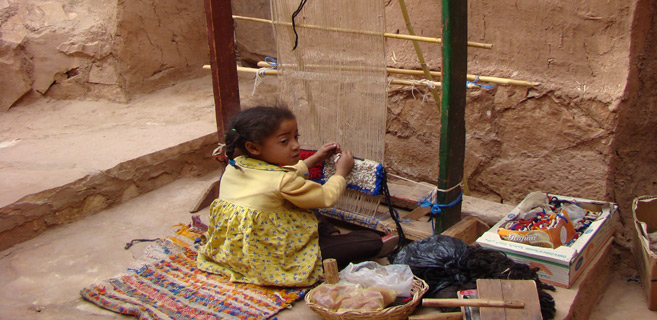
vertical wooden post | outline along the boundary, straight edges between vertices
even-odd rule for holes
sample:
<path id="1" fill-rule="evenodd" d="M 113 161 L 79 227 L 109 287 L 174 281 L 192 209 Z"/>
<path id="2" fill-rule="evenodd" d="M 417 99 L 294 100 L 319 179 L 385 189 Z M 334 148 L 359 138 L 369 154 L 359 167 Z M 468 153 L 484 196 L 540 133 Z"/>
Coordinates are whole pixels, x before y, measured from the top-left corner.
<path id="1" fill-rule="evenodd" d="M 239 88 L 237 74 L 237 68 L 235 55 L 234 32 L 232 14 L 231 1 L 221 0 L 205 0 L 205 9 L 208 33 L 208 39 L 210 51 L 210 58 L 215 106 L 215 114 L 217 125 L 217 129 L 220 143 L 225 140 L 223 134 L 231 117 L 240 111 Z"/>
<path id="2" fill-rule="evenodd" d="M 442 99 L 439 176 L 438 183 L 438 188 L 445 190 L 457 185 L 463 180 L 463 166 L 465 151 L 465 108 L 467 64 L 467 0 L 442 0 Z M 440 225 L 434 232 L 438 233 L 459 221 L 461 217 L 461 202 L 454 207 L 444 210 L 439 220 Z M 457 188 L 447 193 L 438 192 L 438 203 L 447 204 L 457 199 L 461 190 Z"/>
<path id="3" fill-rule="evenodd" d="M 205 0 L 205 10 L 207 27 L 213 91 L 215 106 L 215 115 L 217 127 L 218 140 L 221 144 L 225 141 L 224 134 L 231 118 L 240 111 L 239 86 L 237 75 L 237 67 L 235 55 L 234 34 L 231 1 L 225 0 Z M 196 212 L 212 203 L 219 193 L 219 179 L 209 186 L 199 198 L 190 212 Z M 223 171 L 225 167 L 221 166 L 219 170 Z"/>

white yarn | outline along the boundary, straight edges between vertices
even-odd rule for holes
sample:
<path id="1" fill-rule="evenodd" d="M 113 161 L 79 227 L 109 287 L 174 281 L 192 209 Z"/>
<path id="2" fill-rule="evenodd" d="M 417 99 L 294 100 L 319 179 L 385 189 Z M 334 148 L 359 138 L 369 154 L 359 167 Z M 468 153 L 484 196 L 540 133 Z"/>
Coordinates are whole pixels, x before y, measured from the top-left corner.
<path id="1" fill-rule="evenodd" d="M 254 80 L 254 84 L 253 89 L 251 95 L 253 96 L 255 93 L 256 89 L 260 84 L 262 81 L 262 76 L 264 76 L 265 75 L 267 70 L 273 70 L 273 68 L 260 68 L 256 73 Z"/>
<path id="2" fill-rule="evenodd" d="M 377 182 L 377 169 L 380 164 L 372 160 L 364 159 L 354 159 L 354 166 L 350 174 L 346 177 L 347 185 L 354 186 L 367 191 L 372 192 L 376 190 Z M 339 154 L 333 156 L 326 160 L 324 167 L 324 178 L 325 180 L 335 174 L 336 170 L 335 164 L 336 160 L 339 156 Z"/>

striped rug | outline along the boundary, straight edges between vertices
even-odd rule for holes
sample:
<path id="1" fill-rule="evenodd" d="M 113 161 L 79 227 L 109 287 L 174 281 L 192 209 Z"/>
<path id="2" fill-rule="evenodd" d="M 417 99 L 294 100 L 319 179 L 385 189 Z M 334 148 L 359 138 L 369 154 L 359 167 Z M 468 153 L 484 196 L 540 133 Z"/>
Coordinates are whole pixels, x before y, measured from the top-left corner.
<path id="1" fill-rule="evenodd" d="M 80 292 L 83 298 L 101 307 L 121 314 L 134 316 L 140 319 L 266 319 L 287 307 L 307 293 L 307 289 L 266 287 L 228 282 L 226 278 L 201 271 L 196 268 L 196 254 L 195 243 L 199 242 L 202 231 L 189 226 L 179 225 L 180 227 L 175 236 L 158 240 L 147 248 L 143 261 L 127 269 L 125 273 L 85 288 Z"/>

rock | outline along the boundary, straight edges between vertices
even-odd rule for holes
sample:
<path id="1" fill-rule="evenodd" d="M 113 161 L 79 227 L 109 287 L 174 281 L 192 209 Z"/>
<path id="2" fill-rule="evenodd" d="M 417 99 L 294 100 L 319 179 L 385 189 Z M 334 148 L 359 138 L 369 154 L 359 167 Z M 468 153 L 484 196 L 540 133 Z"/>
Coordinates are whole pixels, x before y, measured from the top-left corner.
<path id="1" fill-rule="evenodd" d="M 44 25 L 49 26 L 56 25 L 68 20 L 68 16 L 65 12 L 61 3 L 53 2 L 46 2 L 41 4 L 37 5 L 37 8 L 43 12 L 44 18 Z"/>
<path id="2" fill-rule="evenodd" d="M 65 73 L 69 70 L 80 67 L 82 60 L 78 58 L 68 56 L 58 51 L 53 50 L 69 37 L 65 34 L 59 33 L 54 30 L 50 30 L 36 35 L 31 33 L 27 38 L 26 50 L 31 54 L 32 58 L 33 69 L 39 71 L 32 74 L 33 80 L 34 81 L 32 86 L 34 90 L 41 94 L 45 94 L 53 83 L 57 74 Z"/>
<path id="3" fill-rule="evenodd" d="M 108 38 L 110 38 L 108 34 L 97 32 L 91 32 L 83 35 L 72 38 L 57 46 L 57 50 L 68 55 L 81 54 L 98 59 L 102 59 L 111 53 L 111 43 Z"/>
<path id="4" fill-rule="evenodd" d="M 118 76 L 116 67 L 116 63 L 114 59 L 107 59 L 102 61 L 94 63 L 91 68 L 89 75 L 88 82 L 91 83 L 103 84 L 116 85 L 118 82 Z"/>
<path id="5" fill-rule="evenodd" d="M 16 48 L 20 44 L 22 43 L 28 33 L 29 32 L 19 20 L 18 18 L 11 17 L 7 22 L 0 25 L 0 40 L 4 41 L 12 46 L 12 48 Z"/>
<path id="6" fill-rule="evenodd" d="M 259 23 L 255 23 L 248 21 L 234 20 L 235 32 L 236 50 L 239 54 L 241 61 L 251 64 L 254 64 L 263 59 L 267 56 L 276 57 L 276 44 L 271 24 Z M 233 1 L 233 15 L 256 17 L 266 19 L 271 19 L 269 0 L 252 0 L 248 1 Z"/>
<path id="7" fill-rule="evenodd" d="M 12 50 L 11 46 L 0 44 L 0 70 L 3 70 L 0 74 L 0 86 L 1 90 L 0 99 L 0 110 L 5 111 L 9 109 L 15 102 L 25 94 L 30 91 L 30 80 L 26 71 L 22 68 L 23 64 L 20 58 L 15 51 Z"/>

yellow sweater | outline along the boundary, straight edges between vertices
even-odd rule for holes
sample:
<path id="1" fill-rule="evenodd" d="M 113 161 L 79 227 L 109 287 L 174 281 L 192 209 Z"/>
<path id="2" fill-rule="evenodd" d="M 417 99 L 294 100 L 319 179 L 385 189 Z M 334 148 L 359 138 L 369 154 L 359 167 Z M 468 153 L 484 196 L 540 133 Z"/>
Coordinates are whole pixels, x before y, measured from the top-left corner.
<path id="1" fill-rule="evenodd" d="M 345 179 L 337 175 L 333 176 L 323 185 L 307 180 L 308 169 L 302 160 L 296 166 L 279 167 L 253 158 L 239 157 L 235 159 L 238 168 L 229 165 L 221 178 L 219 198 L 211 205 L 210 220 L 206 244 L 200 248 L 197 261 L 199 269 L 228 276 L 233 281 L 263 285 L 288 286 L 309 286 L 318 281 L 322 273 L 316 218 L 308 209 L 334 206 L 346 187 Z"/>

